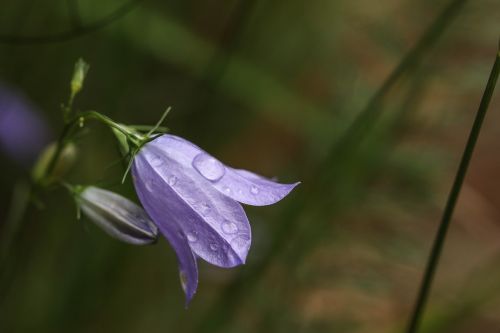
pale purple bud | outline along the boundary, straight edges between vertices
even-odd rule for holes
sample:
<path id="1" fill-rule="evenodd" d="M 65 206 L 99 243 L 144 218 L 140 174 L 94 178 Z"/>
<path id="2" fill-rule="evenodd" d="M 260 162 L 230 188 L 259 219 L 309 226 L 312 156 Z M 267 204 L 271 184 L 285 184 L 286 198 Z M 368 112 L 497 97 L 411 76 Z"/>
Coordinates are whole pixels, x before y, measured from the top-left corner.
<path id="1" fill-rule="evenodd" d="M 82 192 L 78 193 L 76 197 L 80 208 L 86 216 L 111 236 L 124 242 L 136 245 L 150 244 L 156 241 L 158 232 L 156 225 L 151 220 L 145 211 L 141 207 L 124 197 L 113 192 L 91 186 L 85 188 Z"/>

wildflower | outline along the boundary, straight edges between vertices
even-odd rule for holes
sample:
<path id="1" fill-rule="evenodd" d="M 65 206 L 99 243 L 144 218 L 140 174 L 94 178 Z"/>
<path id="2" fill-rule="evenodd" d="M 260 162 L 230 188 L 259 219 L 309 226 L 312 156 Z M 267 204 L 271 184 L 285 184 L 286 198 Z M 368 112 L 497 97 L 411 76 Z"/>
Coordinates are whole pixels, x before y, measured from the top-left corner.
<path id="1" fill-rule="evenodd" d="M 0 84 L 0 148 L 9 158 L 28 168 L 32 164 L 42 149 L 48 143 L 49 132 L 45 122 L 40 116 L 34 106 L 23 96 L 19 93 Z"/>
<path id="2" fill-rule="evenodd" d="M 219 267 L 233 267 L 244 263 L 251 244 L 251 229 L 246 215 L 240 203 L 257 206 L 270 205 L 282 199 L 298 184 L 280 184 L 244 170 L 239 170 L 228 167 L 195 145 L 179 137 L 165 134 L 146 144 L 134 158 L 132 169 L 134 184 L 140 200 L 145 209 L 173 248 L 178 258 L 181 281 L 186 297 L 186 305 L 192 299 L 198 285 L 197 257 Z"/>
<path id="3" fill-rule="evenodd" d="M 79 207 L 85 215 L 111 236 L 124 242 L 136 245 L 150 244 L 156 241 L 158 231 L 156 225 L 152 222 L 147 214 L 142 208 L 131 201 L 113 192 L 101 189 L 93 186 L 82 189 L 77 188 L 73 190 Z"/>

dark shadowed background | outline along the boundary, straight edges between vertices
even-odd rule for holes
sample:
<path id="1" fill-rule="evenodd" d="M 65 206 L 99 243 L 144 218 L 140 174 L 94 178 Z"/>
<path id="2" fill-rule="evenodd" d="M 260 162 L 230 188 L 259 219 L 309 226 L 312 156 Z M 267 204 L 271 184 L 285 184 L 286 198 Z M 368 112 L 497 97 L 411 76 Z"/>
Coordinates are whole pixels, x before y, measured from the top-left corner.
<path id="1" fill-rule="evenodd" d="M 69 0 L 0 0 L 0 84 L 16 91 L 37 109 L 48 125 L 53 140 L 62 129 L 61 103 L 66 102 L 74 63 L 81 56 L 91 65 L 83 90 L 74 103 L 77 110 L 96 110 L 126 124 L 154 124 L 169 105 L 173 108 L 166 122 L 172 133 L 188 138 L 226 163 L 287 182 L 302 181 L 301 186 L 276 206 L 246 209 L 253 228 L 253 242 L 246 266 L 225 270 L 200 263 L 200 290 L 186 311 L 175 255 L 164 240 L 147 247 L 136 247 L 113 240 L 85 218 L 77 222 L 74 203 L 64 190 L 58 189 L 40 195 L 24 209 L 0 276 L 0 332 L 376 332 L 401 332 L 410 313 L 429 249 L 498 45 L 500 3 L 495 0 L 312 1 L 300 0 L 157 1 Z M 421 332 L 498 332 L 500 325 L 500 104 L 498 93 L 492 103 L 459 201 Z M 84 136 L 78 138 L 78 160 L 66 178 L 73 183 L 97 184 L 136 199 L 130 180 L 120 185 L 123 168 L 112 133 L 103 126 L 93 122 Z M 13 197 L 27 178 L 29 170 L 3 151 L 0 178 L 0 237 L 8 239 L 6 221 L 12 217 Z"/>

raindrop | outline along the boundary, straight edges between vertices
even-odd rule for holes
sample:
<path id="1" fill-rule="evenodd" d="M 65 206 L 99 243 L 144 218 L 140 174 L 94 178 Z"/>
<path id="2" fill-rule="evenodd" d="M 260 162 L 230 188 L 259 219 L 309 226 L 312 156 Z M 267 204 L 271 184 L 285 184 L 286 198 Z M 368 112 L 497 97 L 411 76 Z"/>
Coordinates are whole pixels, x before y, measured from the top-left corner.
<path id="1" fill-rule="evenodd" d="M 188 232 L 186 236 L 189 242 L 197 242 L 198 238 L 198 235 L 196 231 L 191 231 L 193 232 Z"/>
<path id="2" fill-rule="evenodd" d="M 211 181 L 215 182 L 219 180 L 224 176 L 225 172 L 225 168 L 223 164 L 211 156 L 205 153 L 200 153 L 194 157 L 192 164 L 195 169 L 205 178 Z"/>
<path id="3" fill-rule="evenodd" d="M 177 182 L 177 177 L 175 175 L 171 175 L 168 179 L 168 183 L 170 186 L 174 186 Z"/>
<path id="4" fill-rule="evenodd" d="M 223 186 L 223 188 L 222 188 L 224 192 L 225 193 L 229 195 L 231 193 L 231 189 L 227 186 Z"/>
<path id="5" fill-rule="evenodd" d="M 238 228 L 236 224 L 235 223 L 228 220 L 224 220 L 222 223 L 221 228 L 222 226 L 222 231 L 227 234 L 233 234 L 237 232 L 238 230 Z"/>
<path id="6" fill-rule="evenodd" d="M 154 182 L 151 180 L 147 180 L 145 183 L 145 185 L 146 189 L 150 192 L 154 192 L 154 188 L 153 186 Z"/>
<path id="7" fill-rule="evenodd" d="M 211 242 L 209 246 L 212 251 L 217 251 L 218 249 L 218 244 L 214 242 Z"/>
<path id="8" fill-rule="evenodd" d="M 258 194 L 259 192 L 259 190 L 257 186 L 253 185 L 252 184 L 250 191 L 252 194 Z"/>
<path id="9" fill-rule="evenodd" d="M 163 164 L 163 160 L 158 156 L 155 155 L 154 158 L 153 156 L 150 162 L 153 167 L 158 167 L 162 165 Z"/>
<path id="10" fill-rule="evenodd" d="M 206 203 L 202 203 L 201 206 L 201 213 L 204 215 L 208 215 L 211 209 L 210 205 L 209 205 Z"/>
<path id="11" fill-rule="evenodd" d="M 245 235 L 241 235 L 236 237 L 231 241 L 231 244 L 234 249 L 235 248 L 244 249 L 249 247 L 250 245 L 250 240 L 249 236 Z"/>

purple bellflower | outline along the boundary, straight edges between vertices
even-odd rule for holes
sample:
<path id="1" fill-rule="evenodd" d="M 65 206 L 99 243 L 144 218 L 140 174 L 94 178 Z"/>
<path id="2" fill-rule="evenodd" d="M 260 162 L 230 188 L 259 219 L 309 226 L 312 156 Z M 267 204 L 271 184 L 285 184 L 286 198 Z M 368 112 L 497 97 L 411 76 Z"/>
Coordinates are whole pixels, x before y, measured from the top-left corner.
<path id="1" fill-rule="evenodd" d="M 24 166 L 29 167 L 37 157 L 40 152 L 48 142 L 49 138 L 49 132 L 46 124 L 34 107 L 26 98 L 19 93 L 0 84 L 0 148 L 9 157 Z"/>
<path id="2" fill-rule="evenodd" d="M 146 211 L 175 251 L 178 259 L 181 283 L 186 296 L 186 305 L 190 302 L 196 291 L 198 282 L 197 257 L 217 266 L 227 268 L 244 264 L 251 244 L 251 229 L 246 215 L 240 203 L 257 206 L 274 204 L 284 198 L 299 183 L 289 184 L 280 184 L 247 171 L 230 168 L 188 141 L 173 135 L 164 134 L 144 145 L 134 159 L 132 169 L 134 184 L 139 198 Z"/>

